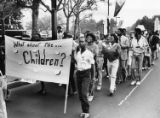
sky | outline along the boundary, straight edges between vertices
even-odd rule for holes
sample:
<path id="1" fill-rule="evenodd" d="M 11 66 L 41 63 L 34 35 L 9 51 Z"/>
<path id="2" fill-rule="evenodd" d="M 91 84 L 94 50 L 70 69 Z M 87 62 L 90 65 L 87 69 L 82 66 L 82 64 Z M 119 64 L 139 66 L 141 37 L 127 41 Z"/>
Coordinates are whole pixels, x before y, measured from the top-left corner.
<path id="1" fill-rule="evenodd" d="M 160 15 L 160 0 L 126 0 L 126 1 L 123 7 L 118 15 L 119 18 L 117 19 L 118 21 L 123 20 L 123 27 L 131 26 L 132 24 L 136 22 L 136 20 L 142 18 L 144 16 L 148 16 L 150 18 L 155 15 Z M 99 2 L 98 5 L 98 9 L 97 11 L 93 11 L 93 17 L 91 17 L 97 21 L 102 20 L 100 19 L 106 20 L 107 18 L 107 0 L 106 1 L 106 3 L 103 3 Z M 29 21 L 31 20 L 31 12 L 26 10 L 25 11 L 25 16 L 22 21 L 25 24 Z M 110 1 L 112 5 L 110 7 L 110 17 L 112 18 L 114 13 L 115 5 L 115 0 L 110 0 Z M 47 14 L 49 14 L 45 12 L 45 14 L 41 8 L 40 11 L 40 17 L 42 17 Z M 49 2 L 51 0 L 46 0 L 47 3 L 47 1 Z"/>
<path id="2" fill-rule="evenodd" d="M 118 15 L 118 17 L 121 17 L 116 20 L 120 21 L 118 20 L 122 20 L 124 21 L 123 26 L 124 27 L 131 26 L 134 22 L 135 24 L 136 20 L 142 18 L 144 16 L 148 16 L 150 18 L 155 15 L 160 15 L 160 0 L 126 0 L 126 1 L 123 7 Z M 98 11 L 95 12 L 94 17 L 94 18 L 98 20 L 102 18 L 105 20 L 106 18 L 107 17 L 103 15 L 106 14 L 107 16 L 107 4 L 103 5 L 105 4 L 102 4 L 102 3 L 98 5 L 101 6 L 97 8 L 99 8 Z M 113 3 L 111 7 L 110 5 L 110 17 L 114 17 L 113 16 L 115 8 L 114 0 L 109 0 Z"/>

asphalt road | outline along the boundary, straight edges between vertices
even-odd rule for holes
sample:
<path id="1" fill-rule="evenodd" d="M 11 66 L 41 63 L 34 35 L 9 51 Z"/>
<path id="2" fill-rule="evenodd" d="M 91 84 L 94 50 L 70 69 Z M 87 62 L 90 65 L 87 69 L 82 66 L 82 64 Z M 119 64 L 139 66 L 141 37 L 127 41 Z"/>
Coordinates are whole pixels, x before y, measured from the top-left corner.
<path id="1" fill-rule="evenodd" d="M 103 79 L 103 86 L 102 91 L 96 91 L 94 100 L 91 103 L 91 108 L 90 112 L 91 114 L 91 118 L 160 118 L 160 63 L 160 59 L 156 61 L 155 67 L 154 65 L 150 70 L 143 72 L 143 83 L 139 86 L 130 86 L 130 81 L 124 83 L 117 86 L 116 94 L 112 97 L 107 96 L 109 84 L 106 78 Z M 81 109 L 79 100 L 77 95 L 75 96 L 70 96 L 68 99 L 67 114 L 63 114 L 65 89 L 62 87 L 60 87 L 56 84 L 50 83 L 46 83 L 47 90 L 48 92 L 46 96 L 41 95 L 36 92 L 41 88 L 38 84 L 29 85 L 13 89 L 11 95 L 10 100 L 7 104 L 8 118 L 79 118 L 79 114 L 81 113 Z"/>

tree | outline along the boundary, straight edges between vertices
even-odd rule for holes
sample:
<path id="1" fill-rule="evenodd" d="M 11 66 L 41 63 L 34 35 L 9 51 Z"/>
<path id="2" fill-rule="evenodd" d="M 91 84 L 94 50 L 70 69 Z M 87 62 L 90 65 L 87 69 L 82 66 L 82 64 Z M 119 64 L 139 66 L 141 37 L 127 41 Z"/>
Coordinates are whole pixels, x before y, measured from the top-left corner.
<path id="1" fill-rule="evenodd" d="M 76 4 L 75 3 L 73 7 L 72 0 L 64 0 L 63 7 L 63 12 L 66 18 L 66 32 L 69 32 L 69 25 L 70 17 L 72 16 L 74 8 L 75 8 Z"/>
<path id="2" fill-rule="evenodd" d="M 38 32 L 39 34 L 38 27 L 38 23 L 39 9 L 40 4 L 41 0 L 18 0 L 18 5 L 22 8 L 28 8 L 32 10 L 32 37 L 34 37 Z"/>
<path id="3" fill-rule="evenodd" d="M 104 34 L 104 22 L 105 21 L 101 20 L 98 22 L 97 23 L 96 29 L 99 31 L 100 31 L 101 34 Z"/>
<path id="4" fill-rule="evenodd" d="M 18 3 L 21 8 L 28 8 L 32 10 L 32 37 L 38 33 L 39 33 L 38 28 L 38 24 L 39 10 L 40 4 L 42 4 L 52 15 L 52 16 L 54 15 L 55 17 L 56 12 L 53 14 L 53 10 L 54 11 L 60 10 L 61 4 L 63 0 L 58 0 L 58 4 L 56 8 L 56 10 L 54 8 L 50 8 L 46 3 L 45 5 L 45 1 L 41 0 L 18 0 Z M 51 3 L 56 1 L 52 0 L 51 1 Z M 53 18 L 52 21 L 54 20 Z M 56 27 L 55 25 L 54 27 Z"/>
<path id="5" fill-rule="evenodd" d="M 91 19 L 87 20 L 88 19 L 83 19 L 80 23 L 80 28 L 82 33 L 86 33 L 84 32 L 89 31 L 93 32 L 97 31 L 97 24 L 95 20 Z"/>
<path id="6" fill-rule="evenodd" d="M 63 0 L 58 0 L 58 6 L 57 4 L 57 0 L 51 0 L 51 11 L 50 9 L 47 5 L 43 4 L 45 3 L 41 1 L 42 5 L 44 5 L 48 10 L 48 12 L 49 10 L 52 16 L 52 38 L 53 40 L 57 39 L 57 11 L 61 10 L 60 9 L 60 5 L 61 6 Z"/>
<path id="7" fill-rule="evenodd" d="M 74 40 L 76 36 L 76 33 L 79 37 L 80 31 L 80 26 L 79 28 L 80 22 L 80 17 L 81 13 L 86 12 L 84 11 L 96 9 L 96 0 L 73 0 L 73 4 L 76 4 L 75 9 L 73 11 L 75 17 L 74 30 Z"/>
<path id="8" fill-rule="evenodd" d="M 38 20 L 38 30 L 42 31 L 43 30 L 50 30 L 51 28 L 51 17 L 49 16 L 45 16 L 41 18 Z M 64 25 L 64 22 L 61 16 L 58 16 L 57 21 L 59 22 L 56 24 L 60 25 Z M 26 28 L 28 29 L 26 30 L 32 30 L 32 22 L 27 22 Z"/>
<path id="9" fill-rule="evenodd" d="M 46 16 L 44 18 L 43 16 L 40 20 L 39 18 L 38 24 L 38 28 L 39 26 L 40 31 L 45 31 L 48 35 L 48 32 L 51 28 L 51 18 Z"/>
<path id="10" fill-rule="evenodd" d="M 0 18 L 2 26 L 2 39 L 4 42 L 5 36 L 4 38 L 5 32 L 5 19 L 12 15 L 13 13 L 17 11 L 18 7 L 17 8 L 17 3 L 15 1 L 5 0 L 0 0 Z"/>
<path id="11" fill-rule="evenodd" d="M 40 4 L 41 3 L 52 15 L 52 8 L 48 5 L 45 3 L 45 0 L 41 0 Z M 59 11 L 63 9 L 63 4 L 62 4 L 64 0 L 58 0 L 57 7 L 56 5 L 56 10 Z M 52 2 L 53 0 L 50 1 Z"/>
<path id="12" fill-rule="evenodd" d="M 4 22 L 5 22 L 5 29 L 23 29 L 22 22 L 21 24 L 21 20 L 23 16 L 23 15 L 20 9 L 18 10 L 16 11 L 18 12 L 15 12 L 10 16 L 6 18 Z"/>
<path id="13" fill-rule="evenodd" d="M 133 30 L 139 25 L 143 25 L 145 28 L 146 29 L 149 31 L 154 31 L 154 18 L 156 17 L 150 18 L 149 18 L 146 16 L 145 15 L 142 19 L 138 19 L 132 26 L 131 29 Z"/>
<path id="14" fill-rule="evenodd" d="M 111 17 L 110 24 L 110 33 L 114 33 L 117 25 L 117 22 L 112 18 Z"/>

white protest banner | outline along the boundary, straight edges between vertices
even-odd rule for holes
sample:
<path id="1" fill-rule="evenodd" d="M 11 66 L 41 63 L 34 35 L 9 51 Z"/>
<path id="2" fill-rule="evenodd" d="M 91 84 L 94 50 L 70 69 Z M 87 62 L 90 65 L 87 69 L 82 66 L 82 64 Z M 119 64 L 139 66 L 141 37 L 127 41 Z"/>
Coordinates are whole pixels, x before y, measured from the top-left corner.
<path id="1" fill-rule="evenodd" d="M 70 65 L 72 48 L 72 39 L 59 40 L 49 41 L 38 41 L 40 42 L 32 41 L 24 41 L 13 38 L 6 36 L 5 39 L 6 63 L 6 75 L 8 76 L 12 76 L 20 78 L 26 78 L 34 80 L 39 80 L 49 82 L 59 83 L 64 84 L 68 84 L 69 80 Z"/>

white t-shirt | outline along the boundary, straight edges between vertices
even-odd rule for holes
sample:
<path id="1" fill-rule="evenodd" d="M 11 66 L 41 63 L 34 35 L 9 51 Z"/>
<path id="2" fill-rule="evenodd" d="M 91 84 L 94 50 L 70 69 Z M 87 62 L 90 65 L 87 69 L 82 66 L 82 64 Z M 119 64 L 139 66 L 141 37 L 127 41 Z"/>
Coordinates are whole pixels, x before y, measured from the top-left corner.
<path id="1" fill-rule="evenodd" d="M 91 65 L 95 63 L 93 53 L 87 49 L 82 53 L 80 52 L 82 51 L 78 51 L 76 55 L 75 54 L 75 58 L 77 63 L 76 67 L 77 65 L 77 70 L 81 71 L 86 70 L 91 68 Z"/>
<path id="2" fill-rule="evenodd" d="M 122 35 L 120 39 L 120 43 L 122 47 L 127 46 L 129 47 L 129 40 L 126 36 Z"/>
<path id="3" fill-rule="evenodd" d="M 137 39 L 133 38 L 131 43 L 131 47 L 132 47 L 134 53 L 143 53 L 144 51 L 144 47 L 147 46 L 146 41 L 146 40 L 142 35 L 141 37 L 138 42 Z M 140 48 L 137 48 L 138 45 Z"/>

